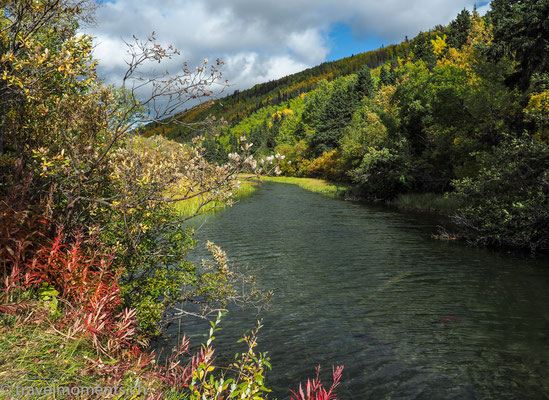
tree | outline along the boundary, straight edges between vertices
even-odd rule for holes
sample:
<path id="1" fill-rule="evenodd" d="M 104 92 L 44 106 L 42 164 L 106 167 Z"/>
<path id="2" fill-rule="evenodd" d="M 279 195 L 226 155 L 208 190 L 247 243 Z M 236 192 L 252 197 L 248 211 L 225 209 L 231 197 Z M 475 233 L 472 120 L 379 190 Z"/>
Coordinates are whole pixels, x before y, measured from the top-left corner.
<path id="1" fill-rule="evenodd" d="M 486 245 L 524 248 L 534 251 L 549 251 L 549 238 L 547 234 L 549 227 L 549 147 L 530 138 L 525 137 L 520 139 L 511 139 L 489 153 L 477 154 L 483 167 L 478 176 L 455 181 L 456 193 L 466 204 L 458 213 L 455 220 L 469 235 L 471 240 Z"/>
<path id="2" fill-rule="evenodd" d="M 374 82 L 372 78 L 370 68 L 367 66 L 363 66 L 357 74 L 357 80 L 355 84 L 355 88 L 354 89 L 357 94 L 357 98 L 358 104 L 362 99 L 364 97 L 370 97 L 374 94 L 375 88 Z"/>
<path id="3" fill-rule="evenodd" d="M 328 152 L 336 148 L 346 126 L 351 120 L 356 103 L 355 90 L 354 84 L 342 80 L 334 82 L 334 90 L 320 116 L 316 133 L 310 139 L 310 144 L 314 154 L 320 156 L 324 152 Z"/>
<path id="4" fill-rule="evenodd" d="M 371 108 L 368 104 L 363 103 L 355 112 L 349 125 L 340 141 L 340 146 L 341 156 L 349 167 L 356 167 L 370 148 L 381 148 L 389 146 L 387 139 L 387 128 L 384 126 L 379 117 Z"/>
<path id="5" fill-rule="evenodd" d="M 390 84 L 393 85 L 395 84 L 397 76 L 396 75 L 395 67 L 393 63 L 391 63 L 389 69 L 389 74 Z"/>
<path id="6" fill-rule="evenodd" d="M 306 103 L 302 115 L 303 124 L 309 129 L 316 130 L 320 120 L 320 117 L 330 98 L 333 90 L 333 84 L 329 84 L 325 79 L 319 81 L 316 88 L 310 95 L 310 97 Z"/>
<path id="7" fill-rule="evenodd" d="M 549 5 L 548 1 L 530 0 L 493 0 L 491 4 L 492 9 L 488 15 L 493 25 L 494 41 L 491 51 L 498 58 L 507 55 L 515 56 L 519 64 L 514 75 L 510 77 L 509 82 L 514 85 L 518 85 L 523 91 L 529 86 L 532 76 L 537 73 L 545 74 L 549 72 Z"/>
<path id="8" fill-rule="evenodd" d="M 379 85 L 380 87 L 383 85 L 389 85 L 392 83 L 391 80 L 390 72 L 388 71 L 384 65 L 382 67 L 381 65 L 380 74 Z"/>
<path id="9" fill-rule="evenodd" d="M 448 44 L 453 47 L 458 49 L 467 43 L 467 39 L 469 35 L 469 32 L 472 26 L 471 19 L 471 15 L 469 11 L 464 8 L 457 16 L 449 25 L 448 34 Z"/>
<path id="10" fill-rule="evenodd" d="M 423 61 L 429 69 L 435 68 L 436 64 L 436 56 L 433 49 L 431 42 L 429 33 L 424 33 L 420 32 L 412 41 L 410 45 L 410 49 L 413 54 L 413 61 Z"/>
<path id="11" fill-rule="evenodd" d="M 411 186 L 411 180 L 407 166 L 405 152 L 386 148 L 378 149 L 371 148 L 365 154 L 358 167 L 349 171 L 349 175 L 353 181 L 360 189 L 363 196 L 373 200 L 388 200 L 405 191 Z"/>

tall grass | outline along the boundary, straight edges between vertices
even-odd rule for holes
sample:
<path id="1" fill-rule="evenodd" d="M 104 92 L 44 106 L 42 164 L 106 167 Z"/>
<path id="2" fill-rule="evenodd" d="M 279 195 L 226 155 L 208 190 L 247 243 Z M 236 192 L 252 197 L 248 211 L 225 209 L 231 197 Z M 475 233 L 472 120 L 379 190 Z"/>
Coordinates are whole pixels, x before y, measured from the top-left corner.
<path id="1" fill-rule="evenodd" d="M 211 213 L 227 207 L 227 202 L 223 201 L 216 201 L 208 203 L 201 208 L 200 207 L 203 202 L 203 196 L 198 196 L 187 200 L 174 203 L 174 206 L 182 217 L 189 217 L 194 215 L 199 211 L 202 213 Z M 257 189 L 257 183 L 248 181 L 242 180 L 237 193 L 232 198 L 233 201 L 249 196 Z"/>
<path id="2" fill-rule="evenodd" d="M 334 198 L 341 197 L 347 191 L 348 187 L 344 185 L 339 185 L 321 179 L 289 177 L 278 177 L 262 176 L 261 179 L 265 181 L 297 185 L 302 188 L 309 191 L 321 194 L 325 196 Z"/>
<path id="3" fill-rule="evenodd" d="M 434 212 L 447 215 L 452 215 L 463 205 L 461 201 L 448 194 L 444 195 L 432 193 L 411 193 L 407 194 L 401 194 L 395 199 L 387 203 L 401 209 Z"/>

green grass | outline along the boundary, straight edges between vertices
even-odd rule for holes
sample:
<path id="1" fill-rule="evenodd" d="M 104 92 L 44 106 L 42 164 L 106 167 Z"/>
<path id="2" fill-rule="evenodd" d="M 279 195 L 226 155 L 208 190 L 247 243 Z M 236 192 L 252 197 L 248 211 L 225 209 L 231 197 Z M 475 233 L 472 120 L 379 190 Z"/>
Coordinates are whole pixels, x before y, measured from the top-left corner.
<path id="1" fill-rule="evenodd" d="M 23 322 L 23 315 L 17 318 L 0 314 L 0 399 L 31 399 L 35 400 L 66 399 L 89 399 L 97 397 L 85 395 L 87 391 L 98 386 L 114 388 L 111 379 L 117 371 L 108 369 L 119 360 L 114 360 L 101 356 L 102 366 L 97 368 L 99 357 L 90 344 L 89 339 L 82 337 L 70 337 L 55 330 L 52 324 L 43 315 L 33 319 L 31 313 L 29 322 Z M 156 383 L 132 370 L 123 373 L 121 382 L 124 387 L 135 388 L 141 385 L 148 390 Z M 71 387 L 79 387 L 82 391 L 80 396 L 68 395 L 65 391 Z M 42 315 L 48 309 L 40 309 L 35 312 Z M 54 396 L 52 389 L 60 388 Z M 131 398 L 142 399 L 143 395 Z"/>
<path id="2" fill-rule="evenodd" d="M 302 188 L 309 191 L 322 194 L 323 195 L 334 198 L 341 197 L 349 187 L 342 185 L 338 185 L 321 179 L 289 177 L 280 177 L 262 176 L 261 180 L 265 181 L 297 185 Z"/>
<path id="3" fill-rule="evenodd" d="M 261 176 L 261 180 L 265 181 L 297 185 L 302 188 L 309 191 L 321 194 L 325 196 L 334 198 L 341 197 L 347 189 L 347 186 L 337 185 L 327 181 L 319 179 L 307 178 Z M 201 196 L 183 201 L 177 202 L 173 205 L 182 217 L 189 217 L 195 215 L 202 202 Z M 233 201 L 246 197 L 250 195 L 257 190 L 257 182 L 245 179 L 253 179 L 253 175 L 245 174 L 240 175 L 241 183 L 237 194 L 233 197 Z M 227 202 L 212 202 L 201 208 L 201 213 L 211 213 L 222 209 L 227 206 Z"/>
<path id="4" fill-rule="evenodd" d="M 202 203 L 202 197 L 198 196 L 193 198 L 175 203 L 175 207 L 182 217 L 189 217 L 195 215 L 199 209 L 199 208 Z M 232 200 L 235 201 L 250 195 L 257 189 L 257 184 L 253 182 L 242 180 L 238 191 Z M 221 201 L 217 201 L 209 203 L 201 208 L 200 213 L 211 213 L 227 207 L 227 202 Z"/>
<path id="5" fill-rule="evenodd" d="M 457 199 L 451 196 L 432 193 L 412 193 L 408 194 L 401 194 L 394 200 L 387 203 L 401 209 L 434 212 L 447 215 L 453 215 L 463 204 Z"/>
<path id="6" fill-rule="evenodd" d="M 97 380 L 83 372 L 87 369 L 87 357 L 94 359 L 98 357 L 84 339 L 68 339 L 57 333 L 46 323 L 32 324 L 5 323 L 5 319 L 0 324 L 4 325 L 0 329 L 0 351 L 2 355 L 0 363 L 0 385 L 8 385 L 11 389 L 10 395 L 5 398 L 27 398 L 27 396 L 17 396 L 17 387 L 21 388 L 25 387 L 42 388 L 49 387 L 54 383 L 60 386 L 66 385 L 93 386 L 97 385 Z M 47 399 L 52 398 L 50 393 L 31 397 L 34 399 Z M 7 394 L 3 392 L 0 396 Z"/>

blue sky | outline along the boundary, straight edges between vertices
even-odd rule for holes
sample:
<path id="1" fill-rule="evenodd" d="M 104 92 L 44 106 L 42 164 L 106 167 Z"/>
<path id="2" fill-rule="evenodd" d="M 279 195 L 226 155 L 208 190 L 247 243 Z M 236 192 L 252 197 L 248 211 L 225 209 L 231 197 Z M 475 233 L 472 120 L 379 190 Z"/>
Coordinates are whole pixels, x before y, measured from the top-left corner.
<path id="1" fill-rule="evenodd" d="M 336 60 L 366 51 L 376 49 L 392 43 L 385 43 L 374 35 L 360 37 L 352 32 L 352 28 L 348 25 L 344 23 L 336 23 L 332 28 L 328 35 L 330 51 L 326 57 L 326 61 L 332 61 Z"/>

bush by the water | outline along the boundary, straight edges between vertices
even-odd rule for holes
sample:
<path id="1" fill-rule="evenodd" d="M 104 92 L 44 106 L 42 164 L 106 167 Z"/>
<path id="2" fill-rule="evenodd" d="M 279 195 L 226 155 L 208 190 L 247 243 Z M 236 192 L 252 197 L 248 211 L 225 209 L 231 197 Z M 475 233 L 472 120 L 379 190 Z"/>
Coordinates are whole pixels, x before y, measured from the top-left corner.
<path id="1" fill-rule="evenodd" d="M 464 179 L 454 182 L 457 196 L 467 202 L 467 206 L 460 209 L 455 218 L 456 222 L 470 233 L 473 239 L 484 244 L 523 248 L 528 248 L 534 251 L 549 251 L 549 147 L 535 139 L 527 137 L 511 140 L 489 153 L 478 155 L 481 168 L 477 177 Z"/>

